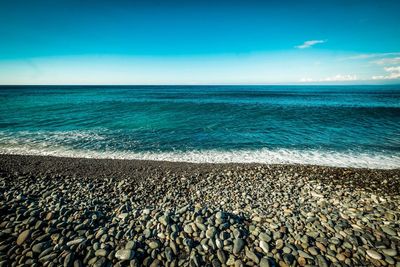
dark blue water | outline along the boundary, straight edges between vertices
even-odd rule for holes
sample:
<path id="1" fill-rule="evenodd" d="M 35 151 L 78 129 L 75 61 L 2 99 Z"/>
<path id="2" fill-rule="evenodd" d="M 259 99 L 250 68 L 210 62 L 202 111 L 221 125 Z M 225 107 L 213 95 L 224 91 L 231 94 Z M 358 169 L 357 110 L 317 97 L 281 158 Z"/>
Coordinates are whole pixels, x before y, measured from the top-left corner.
<path id="1" fill-rule="evenodd" d="M 163 86 L 59 87 L 28 86 L 22 87 L 0 87 L 0 153 L 9 153 L 89 157 L 136 158 L 204 162 L 254 162 L 277 163 L 307 163 L 324 165 L 387 168 L 400 167 L 400 86 Z"/>

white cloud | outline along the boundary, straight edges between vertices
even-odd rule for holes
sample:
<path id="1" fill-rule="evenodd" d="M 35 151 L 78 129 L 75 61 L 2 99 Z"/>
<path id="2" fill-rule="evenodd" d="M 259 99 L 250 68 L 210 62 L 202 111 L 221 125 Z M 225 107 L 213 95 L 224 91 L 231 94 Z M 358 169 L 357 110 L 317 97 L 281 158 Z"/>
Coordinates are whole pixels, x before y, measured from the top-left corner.
<path id="1" fill-rule="evenodd" d="M 357 76 L 355 75 L 347 74 L 343 75 L 341 74 L 337 74 L 337 75 L 329 77 L 327 77 L 321 80 L 322 81 L 352 81 L 357 80 Z"/>
<path id="2" fill-rule="evenodd" d="M 358 60 L 374 58 L 383 58 L 393 56 L 400 56 L 400 52 L 392 52 L 388 53 L 373 53 L 361 54 L 345 57 L 340 59 L 343 60 Z"/>
<path id="3" fill-rule="evenodd" d="M 311 82 L 315 81 L 311 78 L 304 78 L 306 77 L 302 78 L 301 77 L 300 82 Z"/>
<path id="4" fill-rule="evenodd" d="M 357 76 L 353 74 L 346 74 L 344 75 L 340 74 L 336 74 L 338 75 L 323 78 L 321 79 L 303 78 L 300 79 L 300 82 L 331 82 L 348 81 L 353 81 L 358 80 Z"/>
<path id="5" fill-rule="evenodd" d="M 375 80 L 387 80 L 400 79 L 400 66 L 396 66 L 392 67 L 385 67 L 384 69 L 387 73 L 387 75 L 383 75 L 373 76 L 372 79 Z"/>
<path id="6" fill-rule="evenodd" d="M 396 57 L 394 58 L 384 58 L 377 60 L 371 62 L 378 65 L 391 65 L 400 64 L 400 57 Z"/>
<path id="7" fill-rule="evenodd" d="M 294 47 L 301 49 L 309 48 L 315 45 L 316 44 L 323 43 L 327 42 L 324 40 L 308 40 L 310 41 L 306 41 L 302 44 Z"/>
<path id="8" fill-rule="evenodd" d="M 400 72 L 400 66 L 395 66 L 397 67 L 387 67 L 383 68 L 386 70 L 384 71 L 391 72 Z"/>

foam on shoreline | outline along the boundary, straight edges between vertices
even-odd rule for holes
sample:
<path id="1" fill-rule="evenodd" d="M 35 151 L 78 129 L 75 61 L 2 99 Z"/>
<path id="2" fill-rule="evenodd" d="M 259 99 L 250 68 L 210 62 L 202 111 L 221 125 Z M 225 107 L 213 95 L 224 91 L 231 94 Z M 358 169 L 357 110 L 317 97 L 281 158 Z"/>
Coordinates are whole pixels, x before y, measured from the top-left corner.
<path id="1" fill-rule="evenodd" d="M 395 169 L 400 168 L 400 154 L 373 153 L 343 152 L 312 150 L 269 149 L 249 150 L 233 150 L 229 151 L 207 150 L 182 151 L 164 152 L 136 152 L 108 151 L 80 150 L 63 147 L 41 146 L 42 147 L 22 146 L 16 146 L 12 147 L 0 147 L 0 154 L 23 155 L 46 156 L 82 158 L 109 159 L 142 160 L 199 163 L 250 163 L 273 164 L 299 164 L 316 165 L 336 167 L 347 167 L 377 169 Z"/>

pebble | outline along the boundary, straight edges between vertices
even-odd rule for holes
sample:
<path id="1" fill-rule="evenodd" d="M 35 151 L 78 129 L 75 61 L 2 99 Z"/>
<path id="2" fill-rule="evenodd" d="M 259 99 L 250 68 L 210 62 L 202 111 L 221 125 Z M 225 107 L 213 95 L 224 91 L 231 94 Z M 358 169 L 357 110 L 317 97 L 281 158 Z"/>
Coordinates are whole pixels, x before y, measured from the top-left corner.
<path id="1" fill-rule="evenodd" d="M 216 228 L 214 227 L 210 227 L 212 228 L 207 229 L 206 233 L 206 237 L 208 238 L 212 238 L 214 237 L 216 233 Z"/>
<path id="2" fill-rule="evenodd" d="M 268 234 L 264 233 L 260 233 L 259 235 L 259 239 L 268 243 L 269 242 L 272 240 L 270 236 Z"/>
<path id="3" fill-rule="evenodd" d="M 247 258 L 251 260 L 255 263 L 257 264 L 259 263 L 259 259 L 257 255 L 252 251 L 246 247 L 245 250 L 245 254 Z"/>
<path id="4" fill-rule="evenodd" d="M 100 250 L 96 250 L 95 255 L 101 257 L 106 257 L 108 253 L 107 250 L 103 249 L 98 249 Z"/>
<path id="5" fill-rule="evenodd" d="M 263 253 L 268 253 L 269 251 L 269 246 L 266 242 L 261 240 L 260 243 L 259 247 L 260 245 L 260 248 L 265 252 Z"/>
<path id="6" fill-rule="evenodd" d="M 370 249 L 365 252 L 369 255 L 367 256 L 369 256 L 374 259 L 378 260 L 382 259 L 382 258 L 381 254 L 374 250 Z"/>
<path id="7" fill-rule="evenodd" d="M 39 253 L 38 254 L 42 253 L 45 249 L 49 247 L 49 242 L 42 242 L 37 244 L 36 244 L 32 247 L 32 251 L 35 253 Z"/>
<path id="8" fill-rule="evenodd" d="M 320 267 L 327 267 L 329 266 L 328 263 L 324 257 L 325 256 L 319 255 L 317 255 L 316 258 L 317 265 Z"/>
<path id="9" fill-rule="evenodd" d="M 299 255 L 304 258 L 308 259 L 312 259 L 314 258 L 307 253 L 301 250 L 298 250 Z"/>
<path id="10" fill-rule="evenodd" d="M 220 249 L 218 250 L 217 251 L 217 256 L 219 260 L 222 264 L 225 264 L 227 260 L 226 257 L 225 253 Z"/>
<path id="11" fill-rule="evenodd" d="M 18 237 L 16 242 L 18 246 L 19 245 L 22 245 L 30 236 L 31 232 L 32 231 L 28 229 L 20 233 Z"/>
<path id="12" fill-rule="evenodd" d="M 395 236 L 397 235 L 396 233 L 391 227 L 387 226 L 381 226 L 382 231 L 391 236 Z"/>
<path id="13" fill-rule="evenodd" d="M 193 229 L 192 229 L 191 225 L 187 224 L 186 226 L 185 224 L 184 230 L 186 233 L 191 234 L 193 233 Z"/>
<path id="14" fill-rule="evenodd" d="M 314 247 L 310 247 L 309 246 L 308 251 L 311 255 L 315 256 L 319 254 L 316 248 Z"/>
<path id="15" fill-rule="evenodd" d="M 234 241 L 233 246 L 233 252 L 235 255 L 239 254 L 242 250 L 245 244 L 244 240 L 240 238 L 236 238 Z"/>
<path id="16" fill-rule="evenodd" d="M 283 240 L 282 239 L 277 239 L 279 240 L 276 240 L 275 246 L 277 250 L 278 248 L 278 250 L 283 248 L 284 244 Z"/>
<path id="17" fill-rule="evenodd" d="M 71 246 L 79 244 L 85 241 L 85 239 L 83 238 L 79 238 L 74 240 L 73 240 L 66 243 L 67 246 Z"/>
<path id="18" fill-rule="evenodd" d="M 165 249 L 165 253 L 167 261 L 170 262 L 172 261 L 174 257 L 174 253 L 172 249 L 170 247 L 166 247 Z"/>
<path id="19" fill-rule="evenodd" d="M 134 255 L 135 257 L 135 252 L 132 250 L 125 249 L 121 249 L 121 250 L 116 251 L 115 256 L 117 259 L 125 261 L 133 259 Z"/>
<path id="20" fill-rule="evenodd" d="M 153 241 L 148 244 L 151 249 L 155 249 L 159 247 L 159 243 L 155 241 Z"/>
<path id="21" fill-rule="evenodd" d="M 398 254 L 399 248 L 398 226 L 400 199 L 397 194 L 384 194 L 379 191 L 383 185 L 367 181 L 387 175 L 388 190 L 395 190 L 395 182 L 400 181 L 395 171 L 363 170 L 308 166 L 279 166 L 242 165 L 223 166 L 230 171 L 217 171 L 211 164 L 208 171 L 200 171 L 193 165 L 189 171 L 174 173 L 173 168 L 151 167 L 147 164 L 130 170 L 141 178 L 140 182 L 117 172 L 106 177 L 59 176 L 28 174 L 19 175 L 0 173 L 2 219 L 0 223 L 0 266 L 33 266 L 37 265 L 73 267 L 90 266 L 279 266 L 356 266 L 400 266 Z M 147 171 L 151 172 L 152 180 L 146 175 Z M 368 183 L 368 187 L 363 187 L 363 183 Z M 360 178 L 353 178 L 360 173 Z"/>
<path id="22" fill-rule="evenodd" d="M 269 262 L 267 258 L 263 257 L 260 261 L 260 267 L 270 267 L 270 266 Z"/>
<path id="23" fill-rule="evenodd" d="M 382 249 L 382 253 L 384 254 L 392 257 L 397 256 L 397 251 L 394 249 Z"/>

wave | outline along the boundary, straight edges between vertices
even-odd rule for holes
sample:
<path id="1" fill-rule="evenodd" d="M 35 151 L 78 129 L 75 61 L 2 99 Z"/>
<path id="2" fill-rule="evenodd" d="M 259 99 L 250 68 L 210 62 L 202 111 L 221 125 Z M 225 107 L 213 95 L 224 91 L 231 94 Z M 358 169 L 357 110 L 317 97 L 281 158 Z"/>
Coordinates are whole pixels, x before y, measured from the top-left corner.
<path id="1" fill-rule="evenodd" d="M 203 150 L 160 152 L 104 151 L 74 149 L 66 147 L 60 146 L 55 147 L 47 144 L 37 145 L 28 144 L 20 145 L 4 146 L 0 147 L 0 154 L 36 155 L 43 156 L 107 159 L 122 159 L 149 160 L 179 162 L 202 163 L 251 163 L 274 164 L 300 164 L 342 167 L 367 168 L 374 169 L 395 169 L 400 168 L 400 153 L 366 153 L 350 151 L 344 152 L 313 150 L 279 149 L 237 150 L 219 151 L 221 150 Z"/>

